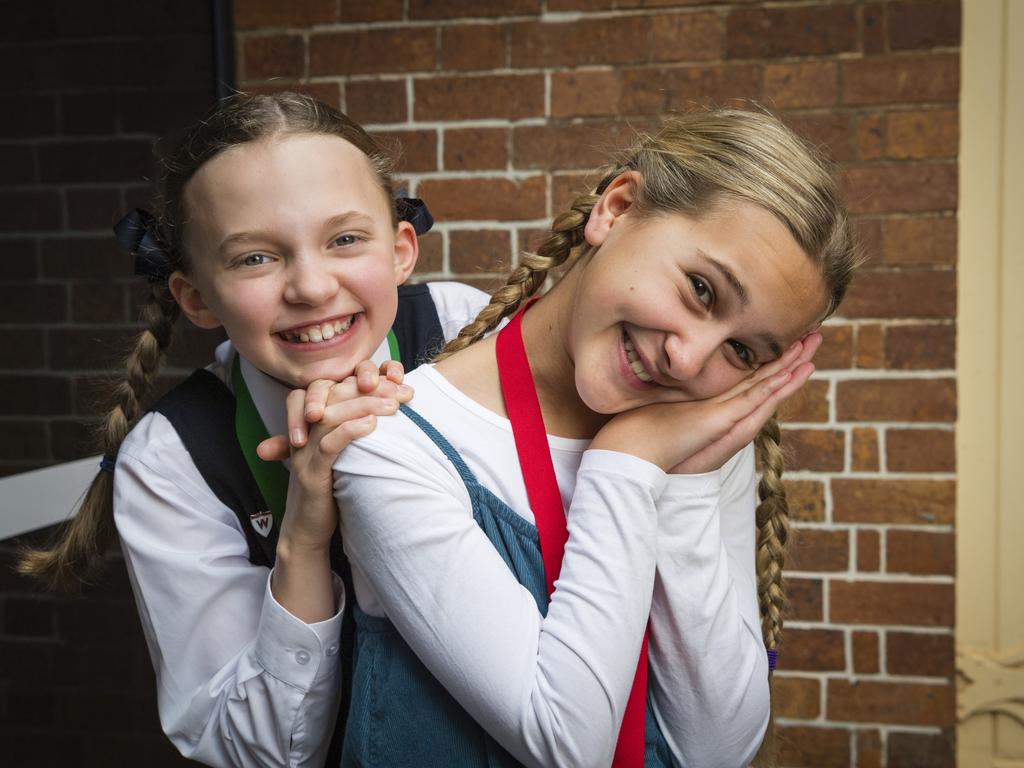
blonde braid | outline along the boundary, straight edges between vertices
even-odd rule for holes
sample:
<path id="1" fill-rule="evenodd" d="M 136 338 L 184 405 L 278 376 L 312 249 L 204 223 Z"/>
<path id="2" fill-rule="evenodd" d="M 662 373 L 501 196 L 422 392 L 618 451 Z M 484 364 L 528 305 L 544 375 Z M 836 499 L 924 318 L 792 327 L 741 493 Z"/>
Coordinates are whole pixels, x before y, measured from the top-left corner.
<path id="1" fill-rule="evenodd" d="M 778 649 L 783 626 L 783 612 L 786 602 L 783 581 L 783 571 L 789 531 L 789 512 L 785 489 L 781 479 L 783 472 L 783 454 L 780 446 L 781 433 L 777 419 L 773 416 L 762 428 L 754 442 L 763 474 L 758 486 L 759 504 L 756 511 L 756 523 L 758 530 L 756 558 L 762 631 L 765 647 L 770 650 Z M 775 724 L 775 704 L 773 675 L 770 671 L 769 680 L 771 703 L 771 713 L 767 730 L 754 764 L 761 768 L 770 768 L 776 765 Z"/>
<path id="2" fill-rule="evenodd" d="M 550 270 L 566 262 L 574 249 L 584 243 L 584 229 L 599 195 L 592 193 L 579 196 L 574 200 L 569 210 L 555 218 L 549 233 L 534 253 L 523 253 L 519 267 L 512 271 L 504 286 L 495 291 L 489 304 L 482 309 L 473 322 L 463 328 L 455 339 L 448 343 L 435 360 L 441 360 L 477 341 L 496 326 L 504 318 L 515 314 L 527 300 L 537 292 L 544 283 Z"/>
<path id="3" fill-rule="evenodd" d="M 50 589 L 69 591 L 76 589 L 102 565 L 105 554 L 115 540 L 116 534 L 113 518 L 113 473 L 102 469 L 97 474 L 90 485 L 78 514 L 58 531 L 56 543 L 47 549 L 25 548 L 21 550 L 17 568 L 20 573 L 39 579 Z M 173 325 L 180 312 L 165 281 L 152 284 L 150 299 L 142 310 L 146 327 L 136 338 L 132 349 L 125 361 L 126 378 L 114 389 L 115 402 L 97 432 L 97 441 L 106 459 L 113 459 L 129 431 L 142 415 L 153 382 L 172 337 Z"/>

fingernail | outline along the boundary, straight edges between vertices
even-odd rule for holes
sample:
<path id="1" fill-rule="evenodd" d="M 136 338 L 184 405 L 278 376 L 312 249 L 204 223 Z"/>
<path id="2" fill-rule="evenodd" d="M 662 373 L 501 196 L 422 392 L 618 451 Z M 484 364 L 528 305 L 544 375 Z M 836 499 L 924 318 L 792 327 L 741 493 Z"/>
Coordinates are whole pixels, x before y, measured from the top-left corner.
<path id="1" fill-rule="evenodd" d="M 381 402 L 382 402 L 385 407 L 391 409 L 397 408 L 399 404 L 398 404 L 397 400 L 390 398 L 383 398 Z"/>
<path id="2" fill-rule="evenodd" d="M 301 443 L 303 440 L 303 432 L 300 430 L 293 430 L 291 433 L 291 439 L 292 443 L 296 445 Z"/>
<path id="3" fill-rule="evenodd" d="M 398 387 L 398 393 L 401 395 L 408 395 L 412 394 L 413 390 L 411 386 L 403 384 L 399 384 Z"/>

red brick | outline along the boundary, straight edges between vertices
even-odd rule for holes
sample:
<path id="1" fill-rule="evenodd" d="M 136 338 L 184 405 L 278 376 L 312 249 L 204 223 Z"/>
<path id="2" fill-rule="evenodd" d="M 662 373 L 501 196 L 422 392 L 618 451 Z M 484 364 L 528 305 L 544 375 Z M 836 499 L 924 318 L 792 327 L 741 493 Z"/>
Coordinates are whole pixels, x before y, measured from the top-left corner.
<path id="1" fill-rule="evenodd" d="M 853 328 L 849 325 L 830 322 L 819 329 L 824 341 L 815 356 L 814 363 L 818 370 L 849 369 L 852 364 Z"/>
<path id="2" fill-rule="evenodd" d="M 824 488 L 822 483 L 818 481 L 784 479 L 784 484 L 786 489 L 791 519 L 796 521 L 815 522 L 820 522 L 824 520 Z"/>
<path id="3" fill-rule="evenodd" d="M 883 240 L 884 261 L 888 264 L 899 265 L 950 265 L 956 263 L 957 245 L 957 223 L 955 218 L 950 215 L 940 217 L 916 217 L 891 219 L 885 222 Z"/>
<path id="4" fill-rule="evenodd" d="M 880 568 L 880 536 L 878 531 L 866 529 L 857 531 L 856 545 L 857 549 L 857 570 L 863 572 L 877 572 Z"/>
<path id="5" fill-rule="evenodd" d="M 642 63 L 650 60 L 651 30 L 651 17 L 635 15 L 611 18 L 583 18 L 565 22 L 525 22 L 511 25 L 509 42 L 512 67 L 517 68 L 602 65 Z"/>
<path id="6" fill-rule="evenodd" d="M 668 111 L 689 109 L 696 105 L 714 104 L 726 107 L 732 99 L 748 105 L 750 99 L 760 100 L 762 92 L 760 67 L 752 65 L 735 65 L 710 65 L 695 67 L 624 69 L 622 73 L 622 97 L 619 112 L 624 115 L 654 115 Z"/>
<path id="7" fill-rule="evenodd" d="M 892 731 L 888 734 L 887 745 L 887 768 L 954 768 L 956 761 L 955 732 L 951 727 L 940 734 L 906 733 Z"/>
<path id="8" fill-rule="evenodd" d="M 450 19 L 464 17 L 493 17 L 511 15 L 515 16 L 537 14 L 541 12 L 541 0 L 409 0 L 409 19 Z"/>
<path id="9" fill-rule="evenodd" d="M 614 71 L 591 71 L 556 72 L 551 74 L 551 113 L 554 118 L 614 115 L 617 111 L 620 98 L 620 87 L 618 74 Z"/>
<path id="10" fill-rule="evenodd" d="M 786 628 L 779 656 L 779 666 L 780 670 L 819 671 L 833 671 L 845 669 L 845 658 L 843 633 L 837 630 L 815 629 L 802 629 Z"/>
<path id="11" fill-rule="evenodd" d="M 675 6 L 705 4 L 705 0 L 548 0 L 546 8 L 550 11 L 583 10 L 591 11 L 609 9 L 650 8 L 670 6 Z"/>
<path id="12" fill-rule="evenodd" d="M 119 190 L 107 188 L 86 188 L 84 189 L 67 189 L 65 193 L 69 228 L 76 230 L 98 230 L 107 233 L 120 218 L 123 212 Z"/>
<path id="13" fill-rule="evenodd" d="M 899 159 L 922 159 L 955 157 L 958 151 L 959 131 L 957 110 L 947 110 L 907 111 L 891 112 L 887 124 L 887 156 Z"/>
<path id="14" fill-rule="evenodd" d="M 323 75 L 381 74 L 392 72 L 414 72 L 434 69 L 437 43 L 437 32 L 433 28 L 409 28 L 363 29 L 357 31 L 314 33 L 309 37 L 309 71 L 312 76 Z"/>
<path id="15" fill-rule="evenodd" d="M 955 327 L 951 325 L 914 325 L 912 326 L 895 326 L 888 329 L 886 337 L 885 363 L 887 368 L 899 370 L 947 370 L 955 367 Z"/>
<path id="16" fill-rule="evenodd" d="M 917 633 L 888 631 L 886 639 L 887 670 L 890 674 L 952 678 L 955 671 L 955 647 L 953 635 L 945 634 Z"/>
<path id="17" fill-rule="evenodd" d="M 124 323 L 130 321 L 126 314 L 127 300 L 127 286 L 123 283 L 110 281 L 106 282 L 71 282 L 71 319 L 76 322 L 93 323 Z"/>
<path id="18" fill-rule="evenodd" d="M 3 351 L 2 361 L 0 367 L 7 370 L 43 369 L 46 364 L 46 359 L 43 330 L 36 328 L 0 328 L 0 347 Z"/>
<path id="19" fill-rule="evenodd" d="M 404 0 L 374 0 L 374 2 L 361 2 L 357 0 L 342 0 L 339 19 L 343 23 L 381 21 L 397 21 L 403 19 L 404 7 Z"/>
<path id="20" fill-rule="evenodd" d="M 909 2 L 896 2 L 888 5 L 888 38 L 890 50 L 920 49 L 958 46 L 960 42 L 960 2 L 956 0 L 918 0 Z"/>
<path id="21" fill-rule="evenodd" d="M 345 111 L 353 119 L 361 123 L 396 123 L 405 122 L 408 118 L 406 84 L 404 80 L 382 80 L 377 79 L 369 81 L 347 82 L 345 86 Z"/>
<path id="22" fill-rule="evenodd" d="M 949 270 L 918 269 L 902 271 L 887 271 L 863 270 L 857 274 L 841 305 L 842 316 L 849 318 L 952 318 L 956 316 L 956 273 Z"/>
<path id="23" fill-rule="evenodd" d="M 846 768 L 850 763 L 850 732 L 844 729 L 807 726 L 786 726 L 777 727 L 778 764 L 793 768 Z"/>
<path id="24" fill-rule="evenodd" d="M 542 75 L 502 75 L 488 76 L 438 77 L 427 79 L 417 79 L 414 84 L 414 117 L 418 120 L 460 120 L 486 118 L 505 118 L 511 120 L 544 115 L 544 79 Z"/>
<path id="25" fill-rule="evenodd" d="M 106 182 L 139 182 L 152 177 L 154 165 L 151 141 L 122 139 L 118 140 L 90 140 L 47 143 L 39 146 L 39 167 L 40 179 L 45 182 L 91 183 Z"/>
<path id="26" fill-rule="evenodd" d="M 42 260 L 43 274 L 48 278 L 88 278 L 101 280 L 119 276 L 127 278 L 131 276 L 130 257 L 123 253 L 113 239 L 105 236 L 100 238 L 73 238 L 53 237 L 42 241 Z"/>
<path id="27" fill-rule="evenodd" d="M 879 730 L 863 730 L 856 733 L 857 756 L 856 768 L 882 768 L 882 739 Z"/>
<path id="28" fill-rule="evenodd" d="M 845 445 L 845 433 L 835 430 L 813 429 L 785 429 L 782 436 L 782 443 L 786 456 L 786 467 L 793 470 L 806 470 L 826 472 L 831 471 L 841 471 L 844 465 Z"/>
<path id="29" fill-rule="evenodd" d="M 828 422 L 828 382 L 819 380 L 811 380 L 785 402 L 779 409 L 779 419 L 784 422 Z"/>
<path id="30" fill-rule="evenodd" d="M 836 522 L 886 523 L 903 524 L 952 524 L 955 498 L 955 483 L 947 480 L 878 480 L 834 478 L 832 482 L 833 518 Z"/>
<path id="31" fill-rule="evenodd" d="M 854 159 L 853 132 L 850 116 L 832 111 L 821 113 L 787 113 L 781 116 L 787 126 L 828 158 L 836 162 L 848 161 Z"/>
<path id="32" fill-rule="evenodd" d="M 416 273 L 440 272 L 443 268 L 443 248 L 442 235 L 436 231 L 419 236 L 419 255 L 416 267 Z"/>
<path id="33" fill-rule="evenodd" d="M 70 414 L 71 409 L 71 396 L 70 383 L 67 378 L 49 375 L 28 374 L 24 375 L 0 375 L 0 415 L 18 416 Z"/>
<path id="34" fill-rule="evenodd" d="M 800 621 L 821 621 L 823 616 L 823 582 L 819 579 L 786 577 L 784 581 L 784 589 L 786 600 L 785 619 Z"/>
<path id="35" fill-rule="evenodd" d="M 792 571 L 844 571 L 848 569 L 849 555 L 849 545 L 848 532 L 844 530 L 829 530 L 805 528 L 795 528 L 787 551 L 786 569 Z"/>
<path id="36" fill-rule="evenodd" d="M 20 420 L 16 421 L 0 420 L 0 427 L 5 439 L 0 442 L 0 460 L 44 460 L 50 458 L 46 424 L 41 421 L 28 421 Z"/>
<path id="37" fill-rule="evenodd" d="M 955 575 L 955 540 L 953 534 L 940 532 L 912 531 L 893 529 L 887 532 L 886 570 L 891 573 L 907 573 L 919 575 Z"/>
<path id="38" fill-rule="evenodd" d="M 506 45 L 505 30 L 504 26 L 475 24 L 462 26 L 451 26 L 442 28 L 441 45 L 439 51 L 439 64 L 441 69 L 450 70 L 477 70 L 498 69 L 506 66 Z"/>
<path id="39" fill-rule="evenodd" d="M 948 685 L 903 684 L 876 682 L 852 683 L 846 680 L 830 679 L 827 688 L 827 717 L 833 720 L 911 725 L 928 725 L 951 726 L 955 721 L 955 689 Z"/>
<path id="40" fill-rule="evenodd" d="M 137 334 L 135 329 L 129 330 L 122 328 L 90 328 L 71 327 L 69 328 L 52 328 L 48 330 L 50 353 L 50 367 L 55 370 L 75 371 L 90 370 L 107 371 L 119 365 L 128 346 L 129 340 Z"/>
<path id="41" fill-rule="evenodd" d="M 398 173 L 430 172 L 438 169 L 437 146 L 438 142 L 436 130 L 391 131 L 373 131 L 371 135 L 380 140 L 384 146 L 395 145 L 399 148 L 397 167 Z"/>
<path id="42" fill-rule="evenodd" d="M 880 112 L 859 117 L 856 122 L 856 135 L 857 157 L 862 160 L 875 160 L 881 158 L 883 154 L 883 138 L 885 118 Z"/>
<path id="43" fill-rule="evenodd" d="M 956 388 L 954 379 L 902 379 L 898 380 L 863 380 L 845 381 L 837 383 L 837 416 L 840 421 L 870 420 L 875 421 L 954 421 L 956 417 Z"/>
<path id="44" fill-rule="evenodd" d="M 0 285 L 0 323 L 12 323 L 23 324 L 37 322 L 59 322 L 67 318 L 67 295 L 65 286 L 61 284 L 26 284 L 10 283 Z"/>
<path id="45" fill-rule="evenodd" d="M 943 54 L 911 57 L 881 57 L 858 59 L 849 59 L 842 62 L 842 103 L 853 105 L 867 104 L 936 102 L 941 101 L 956 102 L 959 92 L 959 57 L 955 54 Z"/>
<path id="46" fill-rule="evenodd" d="M 839 624 L 887 624 L 944 627 L 952 626 L 954 613 L 953 584 L 889 582 L 854 582 L 834 580 L 830 582 L 830 621 Z"/>
<path id="47" fill-rule="evenodd" d="M 244 80 L 257 80 L 275 78 L 297 79 L 303 76 L 305 67 L 305 43 L 302 36 L 289 34 L 251 37 L 244 38 L 243 46 L 244 64 Z"/>
<path id="48" fill-rule="evenodd" d="M 879 633 L 868 631 L 853 631 L 851 641 L 853 660 L 853 671 L 858 674 L 873 674 L 879 672 Z"/>
<path id="49" fill-rule="evenodd" d="M 852 441 L 851 452 L 852 464 L 851 468 L 855 471 L 878 471 L 879 467 L 878 437 L 875 428 L 854 428 L 852 432 Z"/>
<path id="50" fill-rule="evenodd" d="M 864 53 L 876 54 L 885 52 L 887 46 L 885 27 L 885 6 L 881 4 L 869 4 L 864 7 L 862 12 L 863 46 Z"/>
<path id="51" fill-rule="evenodd" d="M 444 134 L 444 164 L 446 170 L 482 170 L 505 169 L 508 162 L 508 134 L 506 128 L 447 129 Z"/>
<path id="52" fill-rule="evenodd" d="M 953 210 L 957 205 L 957 172 L 955 163 L 934 163 L 917 165 L 876 165 L 846 169 L 842 175 L 844 195 L 853 214 L 911 212 Z"/>
<path id="53" fill-rule="evenodd" d="M 857 22 L 854 8 L 850 6 L 819 6 L 760 9 L 735 9 L 730 12 L 726 21 L 726 54 L 728 58 L 762 58 L 829 54 L 855 51 L 857 46 Z"/>
<path id="54" fill-rule="evenodd" d="M 808 678 L 792 677 L 776 673 L 773 682 L 773 700 L 776 717 L 803 719 L 812 719 L 817 717 L 820 711 L 820 684 L 818 680 Z"/>
<path id="55" fill-rule="evenodd" d="M 417 195 L 429 200 L 434 217 L 439 221 L 458 220 L 487 220 L 512 221 L 544 218 L 546 214 L 546 183 L 543 176 L 534 176 L 517 182 L 503 178 L 440 179 L 423 181 L 418 186 Z"/>
<path id="56" fill-rule="evenodd" d="M 955 433 L 949 430 L 919 429 L 908 430 L 898 429 L 889 429 L 886 434 L 887 469 L 891 472 L 954 472 L 956 468 Z"/>
<path id="57" fill-rule="evenodd" d="M 234 4 L 234 24 L 239 29 L 284 26 L 292 27 L 334 22 L 336 19 L 336 0 L 295 0 L 284 5 L 277 0 L 243 0 Z"/>
<path id="58" fill-rule="evenodd" d="M 588 169 L 597 167 L 605 163 L 619 147 L 625 144 L 633 135 L 630 127 L 617 122 L 603 123 L 514 127 L 512 132 L 513 162 L 516 169 L 529 170 L 537 169 L 554 170 Z"/>
<path id="59" fill-rule="evenodd" d="M 722 40 L 723 30 L 719 15 L 714 13 L 687 13 L 683 14 L 659 15 L 651 17 L 651 38 L 649 44 L 651 61 L 710 60 L 718 60 L 722 57 L 723 44 Z"/>
<path id="60" fill-rule="evenodd" d="M 340 85 L 336 82 L 301 83 L 275 80 L 271 80 L 257 84 L 247 83 L 244 91 L 250 93 L 263 93 L 270 94 L 285 91 L 293 91 L 310 96 L 336 109 L 340 109 L 341 102 L 340 97 Z"/>
<path id="61" fill-rule="evenodd" d="M 449 235 L 449 262 L 451 271 L 458 274 L 470 274 L 482 272 L 496 272 L 505 273 L 509 271 L 511 256 L 510 233 L 506 230 L 475 230 L 469 231 L 452 231 Z"/>
<path id="62" fill-rule="evenodd" d="M 816 61 L 812 60 L 792 63 L 774 64 L 766 64 L 764 70 L 764 97 L 767 103 L 779 109 L 824 106 L 837 104 L 838 96 L 837 63 L 830 61 Z"/>
<path id="63" fill-rule="evenodd" d="M 879 325 L 857 326 L 857 368 L 872 369 L 882 368 L 883 360 L 885 356 L 886 334 L 886 329 Z"/>
<path id="64" fill-rule="evenodd" d="M 864 264 L 865 268 L 877 267 L 882 260 L 884 218 L 871 218 L 857 217 L 852 219 L 855 239 L 866 260 Z"/>
<path id="65" fill-rule="evenodd" d="M 564 172 L 551 173 L 551 198 L 552 210 L 555 216 L 569 209 L 576 197 L 588 192 L 594 188 L 599 179 L 594 173 Z"/>

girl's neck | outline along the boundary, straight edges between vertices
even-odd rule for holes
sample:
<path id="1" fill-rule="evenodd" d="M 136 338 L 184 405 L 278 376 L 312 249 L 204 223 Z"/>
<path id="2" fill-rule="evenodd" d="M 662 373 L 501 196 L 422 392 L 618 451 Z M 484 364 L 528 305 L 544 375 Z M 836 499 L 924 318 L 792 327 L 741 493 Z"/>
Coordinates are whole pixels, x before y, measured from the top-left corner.
<path id="1" fill-rule="evenodd" d="M 569 353 L 568 336 L 579 269 L 571 269 L 552 289 L 549 293 L 525 314 L 522 325 L 524 342 L 545 422 L 546 432 L 554 435 L 578 438 L 592 438 L 610 417 L 590 410 L 579 397 L 575 381 L 575 365 Z"/>

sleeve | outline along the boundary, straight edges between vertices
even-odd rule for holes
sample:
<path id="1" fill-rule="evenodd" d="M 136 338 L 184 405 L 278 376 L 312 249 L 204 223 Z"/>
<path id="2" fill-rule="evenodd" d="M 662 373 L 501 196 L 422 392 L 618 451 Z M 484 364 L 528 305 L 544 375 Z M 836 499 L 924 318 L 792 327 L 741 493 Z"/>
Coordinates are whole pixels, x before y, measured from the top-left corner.
<path id="1" fill-rule="evenodd" d="M 157 413 L 144 418 L 123 445 L 116 464 L 114 500 L 115 520 L 156 676 L 160 721 L 166 734 L 184 756 L 215 766 L 322 766 L 334 725 L 340 688 L 339 641 L 344 588 L 336 576 L 335 591 L 338 614 L 322 623 L 307 625 L 286 611 L 271 595 L 268 569 L 248 562 L 248 547 L 233 512 L 222 504 L 204 482 L 172 426 Z"/>
<path id="2" fill-rule="evenodd" d="M 568 517 L 569 536 L 560 575 L 545 619 L 530 594 L 515 578 L 473 518 L 467 491 L 446 458 L 425 438 L 409 432 L 384 435 L 397 418 L 382 421 L 375 434 L 352 443 L 335 465 L 336 498 L 342 513 L 342 528 L 362 606 L 361 582 L 370 585 L 381 608 L 422 662 L 477 722 L 520 761 L 531 766 L 608 766 L 634 674 L 653 587 L 657 526 L 655 501 L 667 477 L 656 467 L 636 458 L 600 450 L 585 453 Z"/>
<path id="3" fill-rule="evenodd" d="M 471 286 L 459 282 L 429 282 L 428 288 L 436 309 L 446 343 L 457 336 L 460 330 L 474 320 L 479 312 L 490 302 L 490 295 Z"/>
<path id="4" fill-rule="evenodd" d="M 649 659 L 651 672 L 649 690 L 656 717 L 677 764 L 706 768 L 748 765 L 759 747 L 769 716 L 768 663 L 760 629 L 755 572 L 755 502 L 756 480 L 752 445 L 745 447 L 719 471 L 698 475 L 672 475 L 658 503 L 659 531 L 656 576 L 652 608 Z"/>

